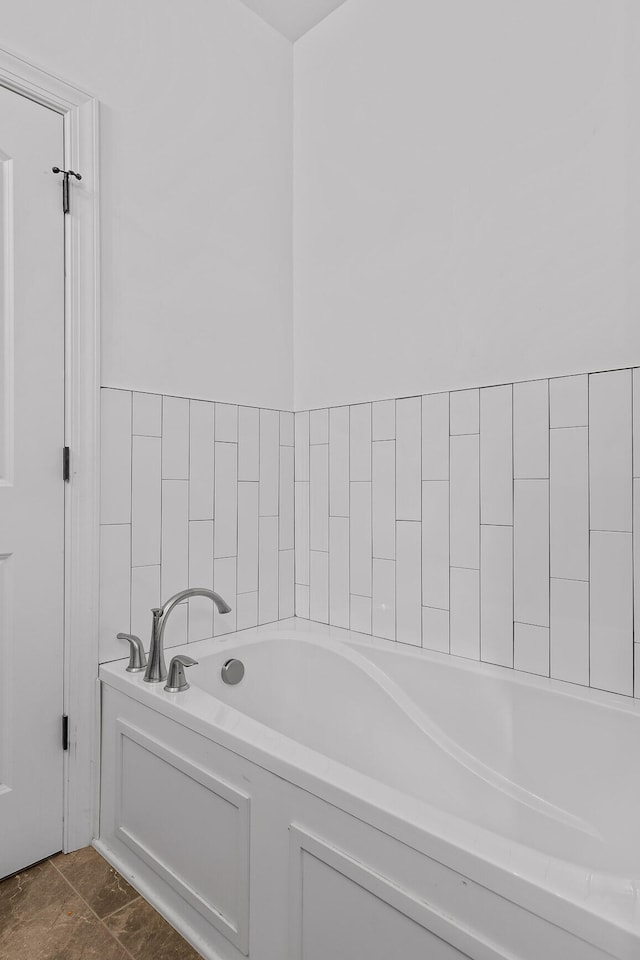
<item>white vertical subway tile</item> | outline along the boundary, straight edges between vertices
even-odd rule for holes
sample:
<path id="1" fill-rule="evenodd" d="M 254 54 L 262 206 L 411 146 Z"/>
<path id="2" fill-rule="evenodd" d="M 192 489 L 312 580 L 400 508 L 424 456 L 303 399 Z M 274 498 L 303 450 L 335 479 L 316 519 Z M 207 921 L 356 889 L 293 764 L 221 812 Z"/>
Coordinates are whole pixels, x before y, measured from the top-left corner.
<path id="1" fill-rule="evenodd" d="M 260 409 L 251 407 L 239 407 L 238 412 L 238 481 L 258 481 L 260 477 Z"/>
<path id="2" fill-rule="evenodd" d="M 622 694 L 633 695 L 633 576 L 632 539 L 629 533 L 591 532 L 590 621 L 590 686 Z"/>
<path id="3" fill-rule="evenodd" d="M 329 449 L 327 444 L 320 445 L 312 445 L 310 455 L 309 509 L 310 513 L 310 521 L 309 534 L 311 550 L 328 551 L 329 501 L 329 484 L 328 465 Z"/>
<path id="4" fill-rule="evenodd" d="M 189 448 L 189 515 L 191 520 L 213 520 L 214 468 L 214 403 L 199 401 L 190 401 L 189 430 L 190 439 Z"/>
<path id="5" fill-rule="evenodd" d="M 479 389 L 468 389 L 467 390 L 453 391 L 450 395 L 450 432 L 451 436 L 459 435 L 474 434 L 479 432 Z"/>
<path id="6" fill-rule="evenodd" d="M 295 555 L 296 583 L 308 586 L 309 580 L 309 481 L 300 482 L 295 481 Z"/>
<path id="7" fill-rule="evenodd" d="M 349 629 L 350 619 L 349 562 L 349 519 L 345 517 L 331 517 L 330 523 L 329 576 L 329 621 L 332 625 Z"/>
<path id="8" fill-rule="evenodd" d="M 547 380 L 537 380 L 521 383 L 516 383 L 513 387 L 513 443 L 514 475 L 515 479 L 547 479 L 549 475 L 549 384 Z"/>
<path id="9" fill-rule="evenodd" d="M 421 523 L 413 521 L 398 521 L 397 526 L 396 589 L 396 638 L 398 642 L 421 646 L 422 640 L 422 608 Z"/>
<path id="10" fill-rule="evenodd" d="M 364 596 L 371 596 L 372 582 L 372 532 L 371 509 L 371 483 L 365 482 L 351 482 L 350 540 L 350 588 L 352 593 Z"/>
<path id="11" fill-rule="evenodd" d="M 396 566 L 395 561 L 377 559 L 373 561 L 372 635 L 391 640 L 396 640 Z"/>
<path id="12" fill-rule="evenodd" d="M 189 400 L 164 395 L 163 400 L 162 429 L 162 479 L 187 480 L 189 476 Z"/>
<path id="13" fill-rule="evenodd" d="M 189 521 L 189 587 L 202 587 L 212 590 L 214 581 L 213 556 L 214 521 L 210 520 Z M 197 597 L 189 600 L 188 636 L 190 642 L 211 637 L 213 636 L 213 604 L 208 598 Z"/>
<path id="14" fill-rule="evenodd" d="M 449 653 L 449 611 L 441 609 L 426 607 L 422 607 L 422 648 L 445 653 Z"/>
<path id="15" fill-rule="evenodd" d="M 161 586 L 162 602 L 188 586 L 189 552 L 188 487 L 187 480 L 162 480 L 162 545 L 161 568 Z M 186 635 L 183 642 L 187 640 Z"/>
<path id="16" fill-rule="evenodd" d="M 133 568 L 131 572 L 131 632 L 141 638 L 146 649 L 149 641 L 152 619 L 151 610 L 160 606 L 160 564 Z M 123 645 L 123 651 L 128 653 L 128 645 Z"/>
<path id="17" fill-rule="evenodd" d="M 547 480 L 517 480 L 514 484 L 514 618 L 518 622 L 545 627 L 549 627 L 549 484 Z"/>
<path id="18" fill-rule="evenodd" d="M 277 516 L 278 512 L 279 449 L 279 417 L 277 411 L 260 409 L 260 517 Z"/>
<path id="19" fill-rule="evenodd" d="M 214 608 L 214 637 L 234 632 L 237 627 L 237 616 L 236 605 L 237 601 L 236 578 L 236 560 L 234 556 L 225 558 L 214 559 L 214 588 L 232 608 L 228 614 L 222 614 Z"/>
<path id="20" fill-rule="evenodd" d="M 188 642 L 188 602 L 182 602 L 173 609 L 169 618 L 167 624 L 164 634 L 164 647 L 168 648 L 184 644 Z"/>
<path id="21" fill-rule="evenodd" d="M 295 481 L 308 481 L 309 477 L 309 411 L 295 413 Z"/>
<path id="22" fill-rule="evenodd" d="M 310 444 L 327 444 L 329 441 L 329 412 L 327 408 L 311 410 L 309 414 L 309 438 Z"/>
<path id="23" fill-rule="evenodd" d="M 478 570 L 451 568 L 450 604 L 450 652 L 455 655 L 474 660 L 480 660 L 480 575 Z"/>
<path id="24" fill-rule="evenodd" d="M 479 437 L 475 436 L 456 436 L 451 438 L 450 455 L 450 536 L 451 566 L 479 569 L 480 512 L 479 497 Z"/>
<path id="25" fill-rule="evenodd" d="M 550 428 L 577 427 L 583 427 L 588 425 L 588 375 L 578 375 L 550 379 L 549 384 L 550 406 Z"/>
<path id="26" fill-rule="evenodd" d="M 295 589 L 295 616 L 305 619 L 309 619 L 309 585 L 296 584 Z"/>
<path id="27" fill-rule="evenodd" d="M 640 478 L 640 368 L 633 369 L 633 474 L 634 478 Z"/>
<path id="28" fill-rule="evenodd" d="M 202 521 L 189 521 L 189 562 L 188 587 L 202 587 L 210 590 L 213 589 L 213 548 L 214 522 L 210 520 Z M 210 600 L 206 600 L 206 608 L 210 613 L 210 619 L 212 624 L 213 612 L 213 606 Z"/>
<path id="29" fill-rule="evenodd" d="M 101 411 L 101 487 L 100 520 L 102 524 L 128 524 L 131 520 L 131 410 L 132 401 L 130 392 L 113 389 L 102 389 L 100 393 Z"/>
<path id="30" fill-rule="evenodd" d="M 349 406 L 331 408 L 329 426 L 329 489 L 330 515 L 338 517 L 348 517 L 349 513 Z"/>
<path id="31" fill-rule="evenodd" d="M 329 588 L 328 577 L 329 557 L 328 553 L 311 550 L 310 555 L 309 615 L 310 619 L 317 622 L 328 623 L 329 613 Z"/>
<path id="32" fill-rule="evenodd" d="M 261 517 L 259 532 L 259 623 L 262 624 L 276 621 L 278 617 L 279 601 L 279 592 L 278 521 L 276 517 Z"/>
<path id="33" fill-rule="evenodd" d="M 238 594 L 236 600 L 236 626 L 237 630 L 241 630 L 253 628 L 258 625 L 258 593 L 256 591 L 250 593 Z"/>
<path id="34" fill-rule="evenodd" d="M 129 648 L 116 638 L 117 632 L 130 632 L 131 608 L 130 526 L 126 524 L 105 525 L 100 528 L 100 623 L 99 654 L 100 662 L 121 658 L 127 655 Z"/>
<path id="35" fill-rule="evenodd" d="M 449 485 L 447 481 L 423 481 L 422 524 L 422 603 L 426 606 L 449 610 Z"/>
<path id="36" fill-rule="evenodd" d="M 294 549 L 279 550 L 279 578 L 278 582 L 279 596 L 279 619 L 286 619 L 294 616 L 295 607 L 294 588 Z"/>
<path id="37" fill-rule="evenodd" d="M 214 557 L 219 558 L 235 556 L 237 552 L 237 444 L 228 442 L 221 442 L 215 441 L 215 469 L 214 514 L 216 518 L 214 534 Z"/>
<path id="38" fill-rule="evenodd" d="M 287 411 L 280 411 L 279 415 L 280 421 L 280 444 L 283 446 L 294 446 L 294 413 Z"/>
<path id="39" fill-rule="evenodd" d="M 372 603 L 371 598 L 355 595 L 351 595 L 350 600 L 350 630 L 370 635 L 372 631 Z"/>
<path id="40" fill-rule="evenodd" d="M 514 627 L 514 669 L 542 676 L 549 676 L 549 652 L 550 648 L 549 633 L 549 628 L 515 622 Z"/>
<path id="41" fill-rule="evenodd" d="M 513 663 L 513 533 L 512 527 L 483 525 L 481 529 L 481 565 L 480 569 L 481 599 L 480 607 L 481 617 L 481 660 L 511 667 Z"/>
<path id="42" fill-rule="evenodd" d="M 238 519 L 237 594 L 251 593 L 258 591 L 258 551 L 259 529 L 258 496 L 258 485 L 256 481 L 238 483 Z"/>
<path id="43" fill-rule="evenodd" d="M 589 686 L 589 583 L 584 581 L 551 579 L 550 630 L 550 674 L 553 678 Z"/>
<path id="44" fill-rule="evenodd" d="M 371 403 L 366 403 L 350 406 L 350 481 L 371 481 L 371 438 L 372 434 L 371 413 Z"/>
<path id="45" fill-rule="evenodd" d="M 513 520 L 512 490 L 513 486 L 512 416 L 513 404 L 511 385 L 485 388 L 480 391 L 480 463 L 481 523 L 495 525 L 510 525 Z"/>
<path id="46" fill-rule="evenodd" d="M 449 399 L 449 393 L 441 393 L 422 396 L 422 480 L 449 480 L 449 424 L 450 420 Z"/>
<path id="47" fill-rule="evenodd" d="M 395 417 L 396 401 L 392 399 L 374 402 L 372 405 L 372 438 L 374 441 L 395 439 L 396 435 L 396 422 Z"/>
<path id="48" fill-rule="evenodd" d="M 589 580 L 589 513 L 588 436 L 586 427 L 553 429 L 550 436 L 550 541 L 551 577 L 563 579 Z"/>
<path id="49" fill-rule="evenodd" d="M 421 520 L 421 493 L 422 471 L 421 436 L 422 436 L 421 417 L 422 402 L 420 397 L 415 397 L 396 401 L 396 516 L 398 520 Z"/>
<path id="50" fill-rule="evenodd" d="M 640 643 L 640 480 L 635 479 L 633 483 L 634 510 L 633 525 L 634 574 L 634 638 L 636 643 Z"/>
<path id="51" fill-rule="evenodd" d="M 591 375 L 589 381 L 589 455 L 590 477 L 590 525 L 592 530 L 630 532 L 632 528 L 632 383 L 630 370 Z"/>
<path id="52" fill-rule="evenodd" d="M 236 443 L 238 439 L 238 406 L 233 404 L 219 403 L 215 403 L 215 441 Z"/>
<path id="53" fill-rule="evenodd" d="M 280 550 L 294 550 L 294 451 L 292 446 L 281 446 L 280 451 L 279 507 L 279 540 Z"/>
<path id="54" fill-rule="evenodd" d="M 376 441 L 372 444 L 372 463 L 373 467 L 372 492 L 373 542 L 373 556 L 382 559 L 395 559 L 396 507 L 396 443 L 392 440 Z"/>
<path id="55" fill-rule="evenodd" d="M 161 437 L 162 433 L 162 395 L 153 394 L 133 392 L 133 434 L 146 436 Z"/>
<path id="56" fill-rule="evenodd" d="M 132 505 L 131 509 L 132 525 L 132 566 L 138 566 L 160 564 L 161 535 L 161 438 L 142 436 L 134 436 L 132 446 Z"/>

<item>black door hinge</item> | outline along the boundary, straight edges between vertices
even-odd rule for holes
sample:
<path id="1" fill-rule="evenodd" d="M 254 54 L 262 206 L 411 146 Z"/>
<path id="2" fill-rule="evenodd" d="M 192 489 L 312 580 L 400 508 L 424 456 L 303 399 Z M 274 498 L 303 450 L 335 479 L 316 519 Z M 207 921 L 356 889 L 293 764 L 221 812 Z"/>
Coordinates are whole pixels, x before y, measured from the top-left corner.
<path id="1" fill-rule="evenodd" d="M 66 170 L 62 169 L 55 165 L 52 169 L 53 174 L 63 174 L 62 187 L 62 191 L 63 213 L 66 214 L 70 213 L 70 201 L 69 178 L 72 177 L 76 178 L 78 181 L 82 180 L 82 176 L 78 173 L 71 170 Z"/>
<path id="2" fill-rule="evenodd" d="M 63 715 L 62 720 L 62 749 L 66 751 L 69 747 L 69 719 L 68 715 Z"/>
<path id="3" fill-rule="evenodd" d="M 63 478 L 64 482 L 70 482 L 70 449 L 67 445 L 63 449 Z"/>

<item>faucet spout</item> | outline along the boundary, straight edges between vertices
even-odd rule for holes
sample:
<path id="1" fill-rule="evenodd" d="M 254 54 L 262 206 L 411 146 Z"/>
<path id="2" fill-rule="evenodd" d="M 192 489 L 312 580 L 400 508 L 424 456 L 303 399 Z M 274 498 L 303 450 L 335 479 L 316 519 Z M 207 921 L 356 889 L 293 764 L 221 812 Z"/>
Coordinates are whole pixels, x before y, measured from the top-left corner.
<path id="1" fill-rule="evenodd" d="M 147 667 L 144 678 L 145 682 L 160 682 L 166 679 L 167 673 L 164 655 L 164 633 L 168 617 L 178 604 L 187 599 L 201 596 L 212 600 L 220 614 L 226 614 L 231 612 L 231 607 L 218 593 L 207 588 L 196 587 L 183 590 L 169 598 L 161 607 L 152 609 L 152 625 L 151 640 Z"/>

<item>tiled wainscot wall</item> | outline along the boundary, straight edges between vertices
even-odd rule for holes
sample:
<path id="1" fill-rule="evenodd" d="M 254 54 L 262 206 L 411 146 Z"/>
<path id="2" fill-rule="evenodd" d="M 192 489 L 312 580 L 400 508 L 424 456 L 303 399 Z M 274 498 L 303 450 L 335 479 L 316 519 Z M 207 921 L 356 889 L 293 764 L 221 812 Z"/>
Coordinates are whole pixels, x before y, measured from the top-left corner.
<path id="1" fill-rule="evenodd" d="M 291 413 L 110 389 L 101 390 L 102 440 L 100 618 L 100 660 L 105 661 L 127 655 L 127 644 L 115 638 L 120 631 L 137 633 L 147 645 L 151 621 L 150 609 L 187 586 L 213 586 L 232 605 L 232 613 L 221 617 L 208 599 L 194 599 L 174 610 L 167 627 L 168 646 L 200 639 L 293 616 L 294 608 L 294 419 Z"/>
<path id="2" fill-rule="evenodd" d="M 634 551 L 636 608 L 635 693 L 640 696 L 640 370 L 622 370 L 300 412 L 295 419 L 296 615 L 419 646 L 629 695 L 634 693 Z"/>

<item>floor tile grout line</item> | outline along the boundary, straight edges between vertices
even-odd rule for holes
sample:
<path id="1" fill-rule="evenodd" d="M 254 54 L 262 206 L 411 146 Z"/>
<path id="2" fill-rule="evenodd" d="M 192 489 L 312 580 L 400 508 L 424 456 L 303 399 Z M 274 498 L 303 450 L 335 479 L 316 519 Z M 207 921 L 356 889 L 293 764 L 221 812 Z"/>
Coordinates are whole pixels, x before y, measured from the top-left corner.
<path id="1" fill-rule="evenodd" d="M 148 903 L 143 896 L 136 891 L 136 895 L 130 900 L 126 903 L 121 905 L 102 918 L 101 918 L 103 922 L 130 906 L 138 900 L 140 900 Z"/>
<path id="2" fill-rule="evenodd" d="M 125 953 L 131 960 L 137 960 L 133 956 L 104 922 L 104 918 L 99 917 L 95 910 L 91 906 L 86 899 L 50 858 L 49 862 L 63 880 L 95 917 L 98 922 L 102 925 L 109 935 Z M 144 899 L 138 894 L 122 907 L 128 906 L 138 899 Z M 124 880 L 119 873 L 117 875 Z"/>

